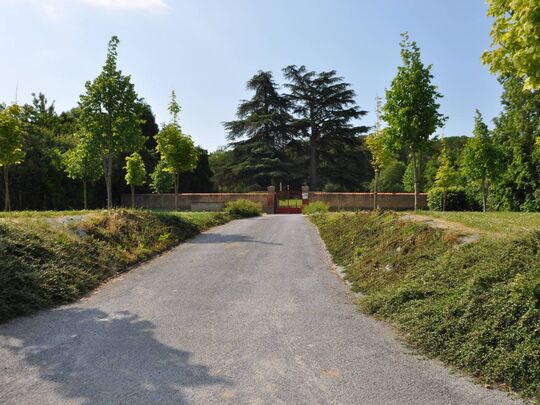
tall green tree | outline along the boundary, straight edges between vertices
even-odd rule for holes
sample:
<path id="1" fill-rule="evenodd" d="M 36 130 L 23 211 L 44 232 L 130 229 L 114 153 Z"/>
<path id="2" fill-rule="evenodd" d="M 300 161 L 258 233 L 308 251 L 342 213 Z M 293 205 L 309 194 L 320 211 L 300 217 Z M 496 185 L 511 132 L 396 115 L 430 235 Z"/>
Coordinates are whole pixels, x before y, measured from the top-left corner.
<path id="1" fill-rule="evenodd" d="M 492 49 L 484 53 L 482 57 L 483 62 L 488 65 L 493 73 L 499 73 L 504 76 L 513 75 L 523 79 L 523 88 L 531 90 L 540 89 L 540 31 L 540 7 L 537 0 L 488 0 L 489 7 L 488 15 L 494 18 L 491 32 L 492 42 Z"/>
<path id="2" fill-rule="evenodd" d="M 366 143 L 371 155 L 371 164 L 374 170 L 373 191 L 373 209 L 378 210 L 378 187 L 379 177 L 381 170 L 395 160 L 395 155 L 388 146 L 388 142 L 383 129 L 382 130 L 381 123 L 382 103 L 380 98 L 376 98 L 376 102 L 377 106 L 376 110 L 377 116 L 375 127 L 372 133 L 366 137 Z"/>
<path id="3" fill-rule="evenodd" d="M 131 204 L 133 210 L 135 207 L 135 187 L 139 187 L 146 183 L 146 171 L 144 162 L 140 154 L 136 152 L 125 158 L 125 166 L 124 168 L 126 172 L 125 178 L 126 182 L 131 188 Z"/>
<path id="4" fill-rule="evenodd" d="M 81 128 L 90 133 L 102 152 L 103 166 L 107 191 L 107 206 L 109 210 L 113 206 L 112 185 L 113 162 L 117 154 L 124 152 L 128 153 L 140 150 L 144 142 L 141 130 L 140 107 L 141 103 L 129 76 L 124 76 L 117 66 L 117 49 L 119 42 L 117 37 L 113 36 L 109 43 L 106 61 L 101 73 L 94 81 L 86 83 L 86 93 L 81 95 L 79 104 L 80 110 L 79 124 Z"/>
<path id="5" fill-rule="evenodd" d="M 291 135 L 289 127 L 290 118 L 288 100 L 280 94 L 271 72 L 260 71 L 247 82 L 246 88 L 254 92 L 253 97 L 249 100 L 243 100 L 237 108 L 237 120 L 226 122 L 224 125 L 227 132 L 227 137 L 230 142 L 229 146 L 234 150 L 234 162 L 228 169 L 245 184 L 253 185 L 257 188 L 265 188 L 269 185 L 274 185 L 282 181 L 286 181 L 290 178 L 292 163 L 287 154 L 287 148 L 291 139 Z"/>
<path id="6" fill-rule="evenodd" d="M 359 109 L 355 101 L 355 93 L 351 88 L 350 84 L 345 82 L 342 77 L 337 76 L 335 71 L 328 71 L 317 73 L 313 71 L 308 71 L 306 67 L 292 65 L 283 69 L 284 77 L 289 81 L 286 85 L 290 92 L 288 96 L 292 104 L 292 111 L 295 115 L 291 125 L 298 134 L 309 142 L 309 171 L 310 187 L 315 191 L 319 185 L 318 175 L 319 161 L 321 151 L 332 149 L 336 144 L 353 143 L 358 135 L 367 131 L 367 127 L 354 125 L 353 121 L 365 115 L 366 112 Z"/>
<path id="7" fill-rule="evenodd" d="M 490 132 L 487 126 L 484 122 L 480 111 L 476 110 L 474 133 L 474 137 L 469 139 L 463 151 L 462 162 L 461 168 L 466 178 L 471 182 L 480 186 L 482 197 L 482 204 L 484 213 L 487 209 L 487 199 L 490 183 L 498 179 L 501 169 L 501 156 L 491 137 Z"/>
<path id="8" fill-rule="evenodd" d="M 441 141 L 441 151 L 439 157 L 439 166 L 436 173 L 435 178 L 435 185 L 443 189 L 443 202 L 442 206 L 444 211 L 446 210 L 447 194 L 448 188 L 455 185 L 458 179 L 458 173 L 448 155 L 446 144 L 444 137 Z"/>
<path id="9" fill-rule="evenodd" d="M 81 180 L 83 187 L 83 205 L 85 210 L 88 209 L 87 186 L 88 182 L 93 182 L 98 180 L 103 175 L 103 171 L 101 155 L 99 151 L 98 146 L 93 140 L 90 134 L 80 131 L 75 136 L 78 141 L 77 145 L 64 154 L 64 166 L 69 178 L 74 179 Z"/>
<path id="10" fill-rule="evenodd" d="M 540 91 L 529 91 L 523 90 L 524 80 L 515 76 L 510 75 L 499 80 L 503 86 L 503 92 L 500 100 L 504 110 L 495 120 L 495 126 L 493 135 L 494 141 L 500 148 L 503 155 L 503 161 L 501 162 L 505 169 L 501 174 L 500 180 L 492 188 L 492 199 L 498 208 L 519 211 L 540 211 L 540 160 L 535 154 L 535 144 L 536 138 L 540 132 Z"/>
<path id="11" fill-rule="evenodd" d="M 174 193 L 175 191 L 175 209 L 178 210 L 178 194 L 180 174 L 193 171 L 196 167 L 198 159 L 198 155 L 197 150 L 190 136 L 183 134 L 177 121 L 177 113 L 180 109 L 173 91 L 172 100 L 169 106 L 169 111 L 172 117 L 172 122 L 164 126 L 157 136 L 157 150 L 166 166 L 164 170 L 174 174 L 175 178 Z"/>
<path id="12" fill-rule="evenodd" d="M 427 147 L 431 135 L 444 124 L 446 118 L 438 112 L 440 106 L 436 101 L 443 96 L 437 91 L 437 87 L 432 82 L 431 65 L 425 66 L 421 59 L 420 49 L 415 42 L 409 41 L 408 33 L 402 34 L 401 50 L 402 66 L 398 67 L 398 72 L 392 81 L 391 86 L 386 92 L 386 103 L 383 108 L 383 119 L 388 125 L 387 130 L 389 143 L 396 149 L 407 148 L 411 159 L 415 198 L 414 203 L 415 211 L 418 206 L 419 182 L 420 176 L 418 163 L 419 159 L 418 154 Z"/>
<path id="13" fill-rule="evenodd" d="M 21 108 L 15 104 L 0 110 L 0 165 L 3 169 L 4 185 L 4 211 L 10 211 L 11 207 L 9 185 L 9 167 L 20 163 L 24 157 L 24 153 L 22 149 L 24 140 L 23 136 L 24 132 L 23 123 L 20 117 L 21 113 Z"/>

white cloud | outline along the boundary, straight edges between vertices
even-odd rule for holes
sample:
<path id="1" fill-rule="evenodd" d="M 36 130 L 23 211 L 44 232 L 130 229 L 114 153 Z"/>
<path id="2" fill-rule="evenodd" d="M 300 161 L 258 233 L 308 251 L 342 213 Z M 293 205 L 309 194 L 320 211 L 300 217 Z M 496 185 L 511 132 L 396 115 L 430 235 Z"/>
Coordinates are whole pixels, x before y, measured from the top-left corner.
<path id="1" fill-rule="evenodd" d="M 115 9 L 136 10 L 152 11 L 165 9 L 167 6 L 164 0 L 81 0 L 82 2 L 93 6 L 107 8 Z"/>

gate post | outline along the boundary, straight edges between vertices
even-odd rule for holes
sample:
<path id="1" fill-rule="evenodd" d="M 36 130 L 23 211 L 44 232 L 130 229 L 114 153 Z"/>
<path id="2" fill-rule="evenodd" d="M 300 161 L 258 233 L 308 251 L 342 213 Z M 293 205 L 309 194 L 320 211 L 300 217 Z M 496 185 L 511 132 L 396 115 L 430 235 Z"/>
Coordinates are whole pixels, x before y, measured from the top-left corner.
<path id="1" fill-rule="evenodd" d="M 267 191 L 267 203 L 266 210 L 265 210 L 267 214 L 274 214 L 275 212 L 276 197 L 275 186 L 268 186 Z"/>
<path id="2" fill-rule="evenodd" d="M 307 186 L 303 186 L 301 187 L 302 197 L 302 208 L 303 208 L 309 204 L 309 187 Z"/>

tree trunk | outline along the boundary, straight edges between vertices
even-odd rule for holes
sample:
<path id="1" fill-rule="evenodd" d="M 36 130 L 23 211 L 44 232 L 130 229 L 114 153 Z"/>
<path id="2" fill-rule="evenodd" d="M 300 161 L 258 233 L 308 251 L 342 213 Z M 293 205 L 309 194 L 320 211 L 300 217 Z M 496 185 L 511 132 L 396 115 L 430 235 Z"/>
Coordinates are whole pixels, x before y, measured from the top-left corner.
<path id="1" fill-rule="evenodd" d="M 378 208 L 378 188 L 379 174 L 379 170 L 377 169 L 375 170 L 374 185 L 373 205 L 373 209 L 375 212 Z"/>
<path id="2" fill-rule="evenodd" d="M 412 158 L 412 170 L 414 186 L 414 211 L 416 212 L 418 208 L 418 199 L 419 189 L 417 165 L 416 153 L 414 149 L 411 150 Z"/>
<path id="3" fill-rule="evenodd" d="M 487 192 L 486 181 L 484 180 L 482 180 L 482 196 L 483 208 L 483 212 L 486 212 L 487 210 Z"/>
<path id="4" fill-rule="evenodd" d="M 83 202 L 84 210 L 86 210 L 88 209 L 87 204 L 87 181 L 85 180 L 83 180 Z"/>
<path id="5" fill-rule="evenodd" d="M 317 174 L 318 158 L 318 130 L 312 127 L 312 132 L 310 140 L 310 189 L 315 191 L 319 188 L 317 188 L 318 182 Z"/>
<path id="6" fill-rule="evenodd" d="M 443 190 L 443 201 L 442 210 L 443 212 L 446 211 L 447 194 L 447 191 L 446 186 Z"/>
<path id="7" fill-rule="evenodd" d="M 134 209 L 135 209 L 135 188 L 132 184 L 131 187 L 131 208 Z"/>
<path id="8" fill-rule="evenodd" d="M 112 153 L 108 153 L 107 157 L 106 158 L 105 172 L 105 176 L 107 192 L 107 208 L 108 210 L 112 209 L 113 205 L 112 200 L 112 169 L 113 157 Z"/>
<path id="9" fill-rule="evenodd" d="M 179 180 L 179 173 L 177 173 L 175 177 L 175 211 L 178 211 L 178 198 Z"/>
<path id="10" fill-rule="evenodd" d="M 4 211 L 10 211 L 11 209 L 10 197 L 9 188 L 8 167 L 9 166 L 5 165 L 3 170 L 4 174 L 5 195 L 4 207 Z"/>

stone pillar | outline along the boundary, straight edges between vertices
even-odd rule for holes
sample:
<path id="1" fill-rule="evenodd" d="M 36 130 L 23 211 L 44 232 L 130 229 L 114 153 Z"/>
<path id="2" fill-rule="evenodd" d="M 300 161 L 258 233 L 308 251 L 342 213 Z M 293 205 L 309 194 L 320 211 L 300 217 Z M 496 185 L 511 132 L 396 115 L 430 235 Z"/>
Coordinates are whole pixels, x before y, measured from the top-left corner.
<path id="1" fill-rule="evenodd" d="M 266 210 L 265 210 L 267 214 L 273 214 L 275 213 L 276 203 L 276 195 L 275 186 L 268 186 L 267 191 L 267 203 Z"/>
<path id="2" fill-rule="evenodd" d="M 301 187 L 302 197 L 302 206 L 308 205 L 309 203 L 309 187 L 305 185 Z"/>

